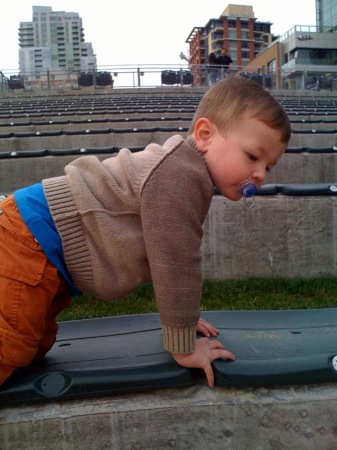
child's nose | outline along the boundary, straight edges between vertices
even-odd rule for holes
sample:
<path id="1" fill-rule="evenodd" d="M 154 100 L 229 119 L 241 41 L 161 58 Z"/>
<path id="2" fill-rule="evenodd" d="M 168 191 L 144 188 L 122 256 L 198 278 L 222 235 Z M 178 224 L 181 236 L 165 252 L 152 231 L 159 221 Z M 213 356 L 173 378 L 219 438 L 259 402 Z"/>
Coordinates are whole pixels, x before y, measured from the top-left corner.
<path id="1" fill-rule="evenodd" d="M 266 167 L 261 165 L 258 169 L 257 167 L 254 173 L 253 176 L 253 177 L 256 181 L 262 183 L 264 181 L 266 174 Z"/>

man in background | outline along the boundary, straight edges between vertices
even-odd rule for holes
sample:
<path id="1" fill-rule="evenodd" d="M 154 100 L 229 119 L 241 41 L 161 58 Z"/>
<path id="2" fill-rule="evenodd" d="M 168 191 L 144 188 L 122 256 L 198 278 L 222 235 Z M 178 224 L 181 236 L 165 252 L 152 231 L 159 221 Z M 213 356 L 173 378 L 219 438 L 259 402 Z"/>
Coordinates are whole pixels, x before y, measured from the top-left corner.
<path id="1" fill-rule="evenodd" d="M 233 62 L 231 57 L 227 54 L 227 49 L 222 47 L 220 56 L 218 56 L 218 63 L 221 69 L 221 78 L 225 78 L 230 74 L 231 68 Z"/>

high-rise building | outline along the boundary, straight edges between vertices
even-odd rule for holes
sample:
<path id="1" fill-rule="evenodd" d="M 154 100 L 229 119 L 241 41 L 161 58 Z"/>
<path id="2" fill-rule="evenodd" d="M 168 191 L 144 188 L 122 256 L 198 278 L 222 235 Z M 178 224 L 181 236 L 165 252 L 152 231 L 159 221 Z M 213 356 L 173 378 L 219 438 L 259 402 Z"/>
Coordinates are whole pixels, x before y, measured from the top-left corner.
<path id="1" fill-rule="evenodd" d="M 21 22 L 19 29 L 19 63 L 20 75 L 24 76 L 27 81 L 37 80 L 46 76 L 47 71 L 54 78 L 70 77 L 81 72 L 96 69 L 97 66 L 96 57 L 93 51 L 91 43 L 85 42 L 82 21 L 78 13 L 59 11 L 52 11 L 52 7 L 33 6 L 33 18 L 32 22 Z"/>
<path id="2" fill-rule="evenodd" d="M 237 5 L 229 4 L 218 19 L 210 19 L 204 27 L 194 27 L 186 41 L 189 45 L 189 52 L 190 56 L 189 61 L 193 68 L 195 84 L 205 84 L 205 73 L 202 68 L 207 64 L 208 56 L 211 52 L 218 52 L 222 47 L 226 48 L 233 61 L 233 67 L 239 69 L 243 67 L 255 58 L 255 56 L 270 44 L 273 39 L 271 32 L 271 22 L 258 22 L 254 15 L 253 7 L 245 5 Z"/>
<path id="3" fill-rule="evenodd" d="M 317 26 L 321 32 L 337 31 L 337 0 L 316 0 L 316 22 Z"/>

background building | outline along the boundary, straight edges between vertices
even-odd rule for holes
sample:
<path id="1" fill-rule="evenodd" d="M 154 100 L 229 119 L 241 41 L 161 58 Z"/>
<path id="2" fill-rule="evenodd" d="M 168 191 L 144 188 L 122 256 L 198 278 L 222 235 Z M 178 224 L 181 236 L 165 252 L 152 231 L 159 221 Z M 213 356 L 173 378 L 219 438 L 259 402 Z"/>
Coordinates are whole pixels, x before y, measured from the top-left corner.
<path id="1" fill-rule="evenodd" d="M 336 31 L 337 25 L 337 4 L 336 0 L 316 0 L 316 24 L 320 31 Z"/>
<path id="2" fill-rule="evenodd" d="M 270 30 L 272 24 L 269 22 L 260 22 L 255 18 L 252 6 L 229 4 L 218 19 L 210 19 L 204 27 L 194 27 L 191 32 L 186 41 L 189 45 L 190 62 L 194 77 L 194 81 L 196 85 L 206 84 L 206 76 L 205 69 L 208 59 L 208 55 L 212 52 L 218 52 L 222 47 L 226 48 L 233 61 L 233 69 L 239 70 L 251 61 L 265 48 L 272 42 L 273 38 Z"/>
<path id="3" fill-rule="evenodd" d="M 281 36 L 267 48 L 256 56 L 257 57 L 244 68 L 247 73 L 262 77 L 262 81 L 278 89 L 302 89 L 319 90 L 323 89 L 332 90 L 337 90 L 337 0 L 316 0 L 316 25 L 296 25 Z"/>
<path id="4" fill-rule="evenodd" d="M 25 81 L 25 85 L 34 84 L 41 82 L 47 82 L 49 87 L 52 84 L 61 84 L 65 81 L 77 78 L 78 73 L 81 72 L 96 69 L 97 64 L 91 43 L 86 43 L 84 39 L 84 33 L 81 19 L 78 13 L 61 11 L 57 12 L 53 12 L 51 7 L 33 6 L 33 22 L 20 22 L 19 33 L 19 67 L 20 75 Z"/>
<path id="5" fill-rule="evenodd" d="M 255 18 L 252 6 L 240 5 L 228 5 L 219 19 L 210 19 L 204 27 L 194 27 L 186 41 L 189 45 L 190 56 L 189 60 L 194 77 L 194 84 L 198 86 L 207 83 L 206 71 L 208 56 L 211 52 L 226 47 L 233 61 L 233 69 L 254 79 L 265 86 L 280 89 L 337 89 L 337 0 L 316 0 L 316 25 L 296 25 L 281 36 L 277 37 L 271 34 L 271 22 L 260 22 Z"/>

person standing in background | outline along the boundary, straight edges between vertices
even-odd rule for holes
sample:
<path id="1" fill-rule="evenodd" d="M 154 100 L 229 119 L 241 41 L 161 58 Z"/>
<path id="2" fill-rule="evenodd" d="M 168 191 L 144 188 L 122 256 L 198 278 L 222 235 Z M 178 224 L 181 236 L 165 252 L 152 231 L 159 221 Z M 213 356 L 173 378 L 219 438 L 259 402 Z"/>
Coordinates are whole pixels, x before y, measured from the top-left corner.
<path id="1" fill-rule="evenodd" d="M 218 60 L 218 58 L 215 52 L 211 52 L 209 55 L 208 60 L 208 85 L 211 86 L 217 81 L 220 79 L 220 70 Z"/>
<path id="2" fill-rule="evenodd" d="M 220 79 L 224 79 L 225 78 L 230 74 L 231 68 L 233 62 L 231 57 L 227 54 L 227 49 L 222 47 L 220 56 L 217 58 L 218 64 L 220 68 Z"/>

